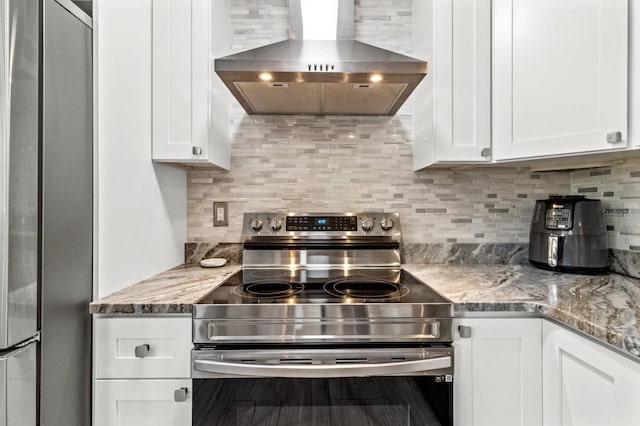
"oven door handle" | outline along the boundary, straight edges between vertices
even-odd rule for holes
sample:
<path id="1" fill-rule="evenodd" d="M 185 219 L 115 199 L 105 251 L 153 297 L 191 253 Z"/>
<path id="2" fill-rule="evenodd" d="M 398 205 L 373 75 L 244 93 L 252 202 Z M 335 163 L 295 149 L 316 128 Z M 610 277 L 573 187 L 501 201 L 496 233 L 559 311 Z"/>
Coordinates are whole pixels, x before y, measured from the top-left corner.
<path id="1" fill-rule="evenodd" d="M 205 359 L 194 359 L 194 369 L 203 372 L 253 377 L 277 377 L 312 378 L 362 377 L 411 374 L 449 368 L 453 365 L 451 355 L 428 359 L 396 362 L 364 364 L 356 363 L 329 365 L 315 365 L 307 364 L 301 365 L 261 364 L 253 364 L 229 362 Z"/>

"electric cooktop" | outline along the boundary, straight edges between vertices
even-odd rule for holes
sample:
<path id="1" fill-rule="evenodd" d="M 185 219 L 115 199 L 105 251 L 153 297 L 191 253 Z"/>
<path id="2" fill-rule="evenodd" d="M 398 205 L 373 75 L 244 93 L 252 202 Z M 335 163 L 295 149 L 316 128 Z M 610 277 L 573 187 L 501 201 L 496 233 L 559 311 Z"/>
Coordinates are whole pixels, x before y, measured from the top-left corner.
<path id="1" fill-rule="evenodd" d="M 430 304 L 436 303 L 450 304 L 451 302 L 410 274 L 400 269 L 369 269 L 365 268 L 353 269 L 290 270 L 285 268 L 275 269 L 244 269 L 231 276 L 221 285 L 197 302 L 197 304 L 323 304 L 387 303 Z"/>

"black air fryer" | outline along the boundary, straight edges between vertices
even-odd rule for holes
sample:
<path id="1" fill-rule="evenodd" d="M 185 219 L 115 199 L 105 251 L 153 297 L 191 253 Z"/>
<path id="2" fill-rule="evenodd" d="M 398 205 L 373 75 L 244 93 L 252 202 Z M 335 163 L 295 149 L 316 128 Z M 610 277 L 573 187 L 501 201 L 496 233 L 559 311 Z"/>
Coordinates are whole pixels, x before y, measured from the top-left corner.
<path id="1" fill-rule="evenodd" d="M 609 269 L 609 257 L 606 225 L 603 213 L 603 209 L 600 201 L 577 195 L 551 195 L 545 200 L 537 200 L 534 209 L 531 225 L 529 243 L 529 259 L 534 266 L 545 269 L 572 273 L 591 274 L 602 273 Z"/>

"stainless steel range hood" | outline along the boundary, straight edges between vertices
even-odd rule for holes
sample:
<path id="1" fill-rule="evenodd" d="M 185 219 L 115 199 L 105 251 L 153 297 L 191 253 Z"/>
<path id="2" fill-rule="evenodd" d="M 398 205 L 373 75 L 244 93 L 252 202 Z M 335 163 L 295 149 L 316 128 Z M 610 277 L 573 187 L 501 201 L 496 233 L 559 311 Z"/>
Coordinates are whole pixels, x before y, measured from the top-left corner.
<path id="1" fill-rule="evenodd" d="M 215 59 L 214 66 L 216 72 L 234 96 L 249 114 L 363 115 L 394 115 L 427 73 L 427 63 L 423 61 L 354 40 L 354 13 L 353 0 L 336 0 L 335 31 L 333 39 L 325 40 L 308 40 L 303 30 L 311 15 L 317 23 L 318 18 L 304 2 L 322 3 L 324 8 L 330 7 L 326 0 L 290 0 L 290 39 L 221 58 Z"/>

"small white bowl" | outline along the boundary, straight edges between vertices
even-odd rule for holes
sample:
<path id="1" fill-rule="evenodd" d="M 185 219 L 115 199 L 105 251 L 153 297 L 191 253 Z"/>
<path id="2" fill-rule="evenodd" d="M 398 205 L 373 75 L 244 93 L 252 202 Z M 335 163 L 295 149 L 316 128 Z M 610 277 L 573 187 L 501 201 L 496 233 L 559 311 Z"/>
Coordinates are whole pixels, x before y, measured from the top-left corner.
<path id="1" fill-rule="evenodd" d="M 224 266 L 227 262 L 227 259 L 223 258 L 211 258 L 207 259 L 202 259 L 200 262 L 200 266 L 207 268 L 212 268 Z"/>

